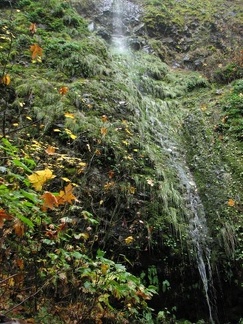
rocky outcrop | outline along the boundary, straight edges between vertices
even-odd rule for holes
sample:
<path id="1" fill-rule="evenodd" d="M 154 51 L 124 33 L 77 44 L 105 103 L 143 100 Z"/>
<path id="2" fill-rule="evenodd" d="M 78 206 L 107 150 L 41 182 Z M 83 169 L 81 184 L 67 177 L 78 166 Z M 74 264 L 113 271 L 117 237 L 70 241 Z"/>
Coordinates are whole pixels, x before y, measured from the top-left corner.
<path id="1" fill-rule="evenodd" d="M 201 9 L 196 11 L 195 4 L 190 4 L 186 2 L 182 4 L 178 2 L 174 4 L 177 7 L 170 8 L 171 2 L 165 1 L 160 5 L 155 6 L 148 0 L 143 19 L 145 23 L 148 38 L 161 42 L 162 47 L 166 49 L 166 55 L 164 58 L 166 62 L 176 67 L 184 68 L 203 71 L 209 76 L 212 71 L 219 66 L 227 64 L 240 50 L 242 42 L 243 32 L 243 25 L 239 18 L 240 10 L 240 5 L 238 1 L 226 1 L 223 3 L 215 2 L 213 6 L 205 2 L 205 8 L 198 6 Z"/>
<path id="2" fill-rule="evenodd" d="M 215 3 L 213 12 L 208 12 L 209 8 L 205 7 L 197 12 L 192 5 L 186 4 L 186 12 L 183 4 L 177 3 L 178 7 L 170 9 L 166 1 L 159 5 L 152 5 L 149 0 L 145 0 L 141 3 L 137 1 L 130 1 L 126 0 L 126 4 L 123 8 L 122 17 L 122 33 L 126 35 L 127 39 L 127 44 L 134 50 L 138 50 L 143 49 L 147 52 L 153 52 L 160 56 L 163 61 L 175 68 L 183 68 L 200 71 L 204 72 L 208 77 L 212 77 L 213 71 L 217 68 L 226 65 L 239 52 L 241 42 L 243 35 L 243 24 L 239 22 L 237 9 L 239 6 L 238 1 L 226 1 L 219 6 L 219 3 Z M 117 12 L 116 1 L 112 0 L 103 0 L 93 1 L 73 2 L 79 13 L 86 16 L 90 23 L 88 28 L 109 43 L 112 43 L 112 35 L 114 32 L 114 22 L 117 18 L 113 12 Z"/>
<path id="3" fill-rule="evenodd" d="M 121 23 L 122 27 L 121 33 L 127 37 L 127 42 L 133 50 L 138 50 L 145 46 L 145 42 L 144 37 L 140 37 L 145 35 L 144 23 L 142 23 L 140 18 L 141 14 L 141 7 L 131 1 L 126 1 L 126 5 L 121 8 L 117 8 L 117 3 L 112 0 L 102 0 L 94 2 L 91 1 L 89 5 L 81 3 L 75 3 L 75 6 L 78 12 L 83 15 L 84 13 L 89 22 L 89 29 L 109 43 L 111 43 L 112 39 L 112 35 L 119 34 L 119 30 L 114 30 L 116 27 L 116 22 L 118 18 L 117 16 L 117 12 L 121 11 L 120 14 L 122 21 Z"/>

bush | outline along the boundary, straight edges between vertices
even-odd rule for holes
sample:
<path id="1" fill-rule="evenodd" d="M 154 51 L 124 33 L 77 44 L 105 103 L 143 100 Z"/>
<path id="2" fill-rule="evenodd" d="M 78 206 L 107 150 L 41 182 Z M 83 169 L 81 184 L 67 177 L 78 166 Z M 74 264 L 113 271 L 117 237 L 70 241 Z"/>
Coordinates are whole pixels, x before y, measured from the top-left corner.
<path id="1" fill-rule="evenodd" d="M 243 68 L 236 63 L 231 63 L 221 68 L 217 70 L 216 70 L 213 76 L 213 81 L 215 81 L 222 84 L 227 84 L 235 80 L 239 79 L 243 77 Z"/>
<path id="2" fill-rule="evenodd" d="M 238 140 L 243 141 L 243 96 L 242 92 L 243 90 L 243 81 L 242 79 L 233 83 L 233 88 L 230 94 L 227 95 L 224 99 L 222 108 L 223 108 L 224 113 L 221 120 L 221 123 L 216 126 L 216 130 L 226 133 L 228 133 L 235 137 Z"/>

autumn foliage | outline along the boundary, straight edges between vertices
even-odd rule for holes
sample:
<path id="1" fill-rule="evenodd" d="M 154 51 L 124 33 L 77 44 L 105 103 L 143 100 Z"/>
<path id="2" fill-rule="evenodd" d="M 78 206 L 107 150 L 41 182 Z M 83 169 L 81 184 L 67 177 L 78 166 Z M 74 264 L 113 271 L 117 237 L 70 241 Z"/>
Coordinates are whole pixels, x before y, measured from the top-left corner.
<path id="1" fill-rule="evenodd" d="M 10 76 L 7 74 L 4 75 L 4 76 L 0 78 L 0 84 L 3 84 L 8 86 L 10 84 L 11 80 Z"/>
<path id="2" fill-rule="evenodd" d="M 39 62 L 43 61 L 42 60 L 43 50 L 39 45 L 35 43 L 36 44 L 31 45 L 30 47 L 31 57 L 33 61 L 35 60 Z"/>
<path id="3" fill-rule="evenodd" d="M 4 221 L 7 220 L 12 220 L 13 217 L 7 213 L 4 209 L 0 209 L 0 228 L 2 228 L 4 224 Z"/>
<path id="4" fill-rule="evenodd" d="M 60 191 L 58 195 L 55 195 L 50 192 L 45 192 L 41 197 L 43 200 L 42 210 L 46 211 L 49 207 L 49 209 L 54 209 L 54 208 L 64 204 L 67 203 L 71 203 L 76 200 L 76 198 L 73 194 L 72 192 L 73 190 L 71 183 L 64 188 L 64 192 L 63 190 Z"/>
<path id="5" fill-rule="evenodd" d="M 36 33 L 37 31 L 37 27 L 36 23 L 31 23 L 29 27 L 29 31 L 30 31 L 32 35 Z"/>
<path id="6" fill-rule="evenodd" d="M 29 176 L 28 175 L 29 180 L 33 186 L 37 191 L 40 191 L 45 183 L 49 180 L 55 178 L 55 176 L 50 169 L 46 169 L 44 170 L 36 171 L 36 172 Z"/>

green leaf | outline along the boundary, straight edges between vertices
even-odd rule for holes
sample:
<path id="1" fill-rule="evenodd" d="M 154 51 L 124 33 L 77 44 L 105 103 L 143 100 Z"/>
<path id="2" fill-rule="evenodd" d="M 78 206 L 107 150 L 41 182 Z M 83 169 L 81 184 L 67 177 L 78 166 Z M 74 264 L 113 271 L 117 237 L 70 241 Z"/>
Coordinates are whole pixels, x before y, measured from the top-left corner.
<path id="1" fill-rule="evenodd" d="M 34 226 L 33 222 L 24 216 L 22 215 L 17 215 L 17 218 L 21 220 L 24 224 L 31 228 L 35 227 Z"/>
<path id="2" fill-rule="evenodd" d="M 126 267 L 124 265 L 120 264 L 115 264 L 115 266 L 116 270 L 121 271 L 126 271 Z"/>
<path id="3" fill-rule="evenodd" d="M 28 172 L 32 172 L 32 170 L 22 162 L 18 159 L 14 159 L 12 160 L 14 165 L 23 169 Z"/>
<path id="4" fill-rule="evenodd" d="M 55 245 L 55 242 L 52 240 L 47 239 L 43 239 L 42 242 L 48 245 Z"/>
<path id="5" fill-rule="evenodd" d="M 105 252 L 99 249 L 97 251 L 97 258 L 103 258 L 105 254 Z"/>
<path id="6" fill-rule="evenodd" d="M 36 193 L 31 193 L 24 190 L 22 190 L 20 191 L 23 196 L 24 197 L 31 201 L 35 204 L 39 203 L 40 201 L 41 200 L 37 197 Z"/>
<path id="7" fill-rule="evenodd" d="M 2 138 L 2 142 L 4 146 L 0 146 L 0 148 L 2 148 L 4 150 L 8 153 L 9 153 L 9 155 L 13 157 L 18 150 L 18 149 L 9 142 L 6 138 Z"/>
<path id="8" fill-rule="evenodd" d="M 72 257 L 76 258 L 77 259 L 82 259 L 83 258 L 83 254 L 82 254 L 77 251 L 76 251 L 72 253 Z"/>
<path id="9" fill-rule="evenodd" d="M 36 164 L 34 160 L 30 159 L 24 158 L 24 163 L 28 166 L 29 166 L 30 169 L 31 167 L 31 173 L 33 168 L 34 169 L 36 166 Z"/>

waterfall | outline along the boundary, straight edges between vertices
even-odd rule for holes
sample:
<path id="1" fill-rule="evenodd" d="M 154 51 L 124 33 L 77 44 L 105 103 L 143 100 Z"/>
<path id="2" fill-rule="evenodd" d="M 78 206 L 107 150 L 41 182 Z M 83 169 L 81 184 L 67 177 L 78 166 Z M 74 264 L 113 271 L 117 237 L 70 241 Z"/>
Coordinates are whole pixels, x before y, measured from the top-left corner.
<path id="1" fill-rule="evenodd" d="M 117 0 L 114 0 L 113 5 L 113 23 L 112 42 L 112 46 L 116 53 L 126 53 L 128 49 L 127 43 L 125 35 L 125 25 L 123 24 L 124 12 L 124 7 L 121 1 Z"/>
<path id="2" fill-rule="evenodd" d="M 159 112 L 158 103 L 154 103 L 150 102 L 149 106 L 146 110 L 146 118 L 148 122 L 148 128 L 153 131 L 154 140 L 158 142 L 163 153 L 167 155 L 168 163 L 177 173 L 178 180 L 184 188 L 184 196 L 188 226 L 189 235 L 191 237 L 193 250 L 196 258 L 197 266 L 202 283 L 208 308 L 210 324 L 217 322 L 216 298 L 214 289 L 211 265 L 210 261 L 211 257 L 211 252 L 209 248 L 210 237 L 209 236 L 204 208 L 198 193 L 197 187 L 190 170 L 186 163 L 183 151 L 181 151 L 179 142 L 176 142 L 173 136 L 174 129 L 162 122 L 162 116 Z M 163 102 L 164 115 L 170 111 L 167 103 Z"/>
<path id="3" fill-rule="evenodd" d="M 101 22 L 107 27 L 107 30 L 111 31 L 111 49 L 113 53 L 118 54 L 124 54 L 129 52 L 128 37 L 132 35 L 133 29 L 139 20 L 140 15 L 141 11 L 138 5 L 128 0 L 98 0 L 97 6 L 100 13 L 100 17 L 102 21 L 102 15 L 104 16 L 108 15 L 110 19 L 111 24 L 109 24 L 107 17 Z"/>
<path id="4" fill-rule="evenodd" d="M 192 245 L 200 277 L 202 282 L 209 315 L 209 321 L 213 323 L 217 322 L 217 315 L 211 265 L 210 261 L 211 257 L 211 252 L 209 246 L 210 239 L 208 231 L 205 212 L 192 174 L 186 163 L 184 152 L 181 149 L 181 144 L 180 139 L 176 138 L 175 124 L 171 122 L 171 112 L 170 107 L 165 100 L 160 99 L 155 101 L 151 96 L 148 98 L 139 87 L 135 84 L 141 95 L 142 101 L 142 105 L 135 114 L 144 122 L 144 133 L 150 133 L 155 143 L 159 144 L 161 154 L 167 156 L 167 163 L 172 170 L 177 174 L 177 179 L 183 189 L 183 197 L 186 211 L 188 226 L 188 230 Z M 127 38 L 129 34 L 129 17 L 131 17 L 131 12 L 136 12 L 135 16 L 137 19 L 139 10 L 136 5 L 126 0 L 112 0 L 108 1 L 110 10 L 112 13 L 112 24 L 113 28 L 111 49 L 117 54 L 123 54 L 130 53 Z M 136 71 L 136 64 L 142 63 L 135 63 L 131 54 L 126 62 L 127 68 L 131 70 L 131 81 Z M 162 122 L 163 118 L 170 122 Z"/>
<path id="5" fill-rule="evenodd" d="M 192 175 L 187 166 L 181 167 L 181 165 L 177 165 L 178 174 L 181 180 L 184 184 L 186 188 L 187 200 L 189 204 L 188 208 L 190 213 L 189 222 L 189 230 L 193 245 L 196 256 L 197 265 L 199 272 L 203 285 L 205 295 L 209 313 L 209 319 L 211 323 L 215 323 L 213 319 L 217 320 L 217 312 L 215 303 L 216 297 L 215 297 L 212 273 L 211 265 L 210 261 L 211 257 L 211 252 L 208 246 L 209 237 L 208 230 L 206 222 L 206 218 L 203 205 L 197 192 L 197 188 Z"/>

